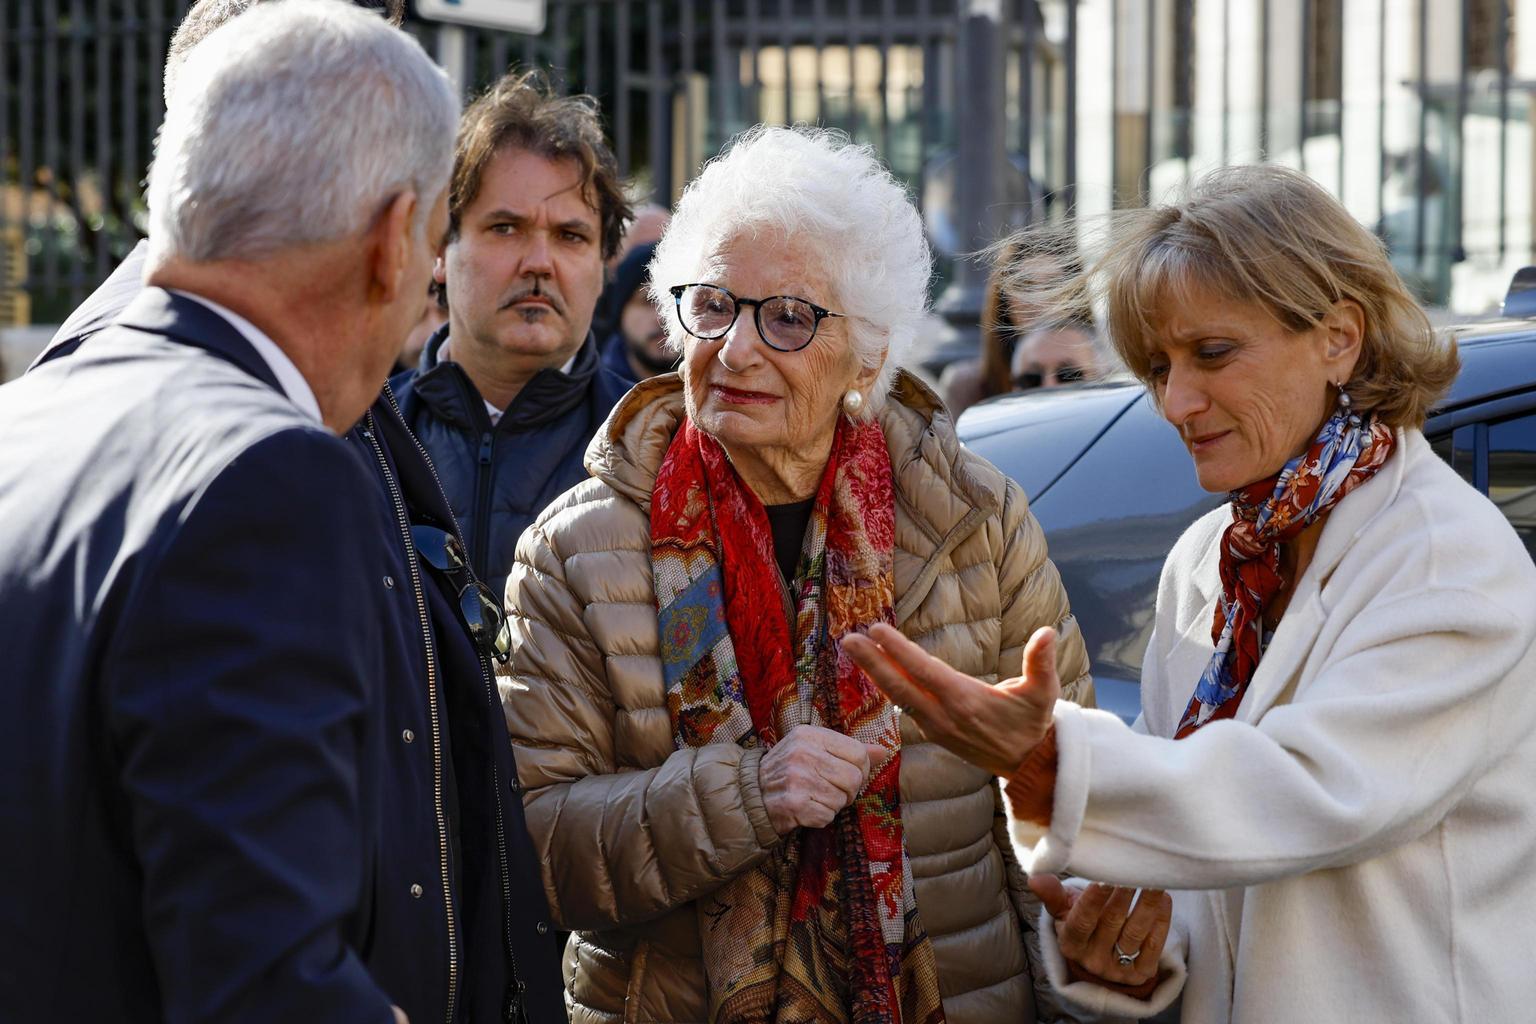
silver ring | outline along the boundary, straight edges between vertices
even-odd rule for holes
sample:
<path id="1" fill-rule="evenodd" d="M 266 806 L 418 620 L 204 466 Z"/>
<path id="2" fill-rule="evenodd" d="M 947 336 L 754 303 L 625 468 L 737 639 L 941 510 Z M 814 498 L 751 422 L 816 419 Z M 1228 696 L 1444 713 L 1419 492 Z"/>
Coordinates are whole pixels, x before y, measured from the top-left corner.
<path id="1" fill-rule="evenodd" d="M 1140 948 L 1133 954 L 1128 954 L 1123 951 L 1116 941 L 1113 945 L 1113 950 L 1116 956 L 1117 962 L 1120 966 L 1132 966 L 1141 954 Z"/>

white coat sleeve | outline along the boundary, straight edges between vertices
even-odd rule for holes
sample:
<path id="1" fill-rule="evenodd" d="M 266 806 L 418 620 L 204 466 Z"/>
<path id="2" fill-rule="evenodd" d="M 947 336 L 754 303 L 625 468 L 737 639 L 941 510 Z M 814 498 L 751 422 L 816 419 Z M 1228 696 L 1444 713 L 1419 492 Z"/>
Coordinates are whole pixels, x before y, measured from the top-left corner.
<path id="1" fill-rule="evenodd" d="M 1219 720 L 1181 742 L 1137 733 L 1112 715 L 1061 703 L 1057 710 L 1058 771 L 1052 825 L 1034 847 L 1030 871 L 1070 871 L 1093 880 L 1175 889 L 1206 889 L 1244 886 L 1365 860 L 1421 835 L 1438 823 L 1498 756 L 1512 745 L 1529 717 L 1528 681 L 1512 678 L 1518 664 L 1529 665 L 1532 625 L 1481 589 L 1427 586 L 1366 606 L 1340 631 L 1323 664 L 1289 703 L 1273 708 L 1254 724 Z"/>

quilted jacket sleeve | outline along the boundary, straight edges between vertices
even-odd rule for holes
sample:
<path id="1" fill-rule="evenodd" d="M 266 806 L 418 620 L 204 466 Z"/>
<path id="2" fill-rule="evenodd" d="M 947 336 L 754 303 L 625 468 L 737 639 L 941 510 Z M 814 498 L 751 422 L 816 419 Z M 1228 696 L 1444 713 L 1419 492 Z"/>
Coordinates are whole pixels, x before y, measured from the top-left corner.
<path id="1" fill-rule="evenodd" d="M 761 751 L 728 744 L 672 752 L 659 766 L 640 771 L 617 764 L 615 739 L 622 711 L 614 693 L 608 664 L 591 632 L 563 560 L 540 522 L 524 532 L 505 595 L 514 638 L 510 674 L 500 679 L 505 714 L 525 794 L 527 825 L 540 856 L 547 897 L 557 922 L 572 930 L 594 930 L 641 923 L 707 894 L 759 860 L 778 842 L 757 787 Z"/>
<path id="2" fill-rule="evenodd" d="M 1024 646 L 1035 630 L 1048 624 L 1058 630 L 1057 664 L 1064 698 L 1085 707 L 1095 707 L 1094 690 L 1084 641 L 1057 570 L 1049 558 L 1044 533 L 1030 511 L 1023 490 L 1011 481 L 1007 483 L 1002 514 L 1004 545 L 999 560 L 999 582 L 1002 593 L 1002 649 L 998 671 L 999 678 L 1015 677 L 1021 669 Z"/>

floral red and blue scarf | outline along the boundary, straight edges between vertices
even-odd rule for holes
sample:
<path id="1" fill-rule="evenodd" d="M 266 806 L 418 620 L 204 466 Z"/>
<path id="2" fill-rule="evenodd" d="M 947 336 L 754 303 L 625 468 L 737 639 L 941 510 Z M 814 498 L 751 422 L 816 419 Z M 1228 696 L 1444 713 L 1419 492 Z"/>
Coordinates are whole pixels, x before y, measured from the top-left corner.
<path id="1" fill-rule="evenodd" d="M 1341 409 L 1328 419 L 1307 451 L 1289 461 L 1276 476 L 1256 482 L 1230 494 L 1234 520 L 1222 535 L 1220 561 L 1222 592 L 1211 627 L 1215 650 L 1200 679 L 1174 737 L 1181 740 L 1212 721 L 1234 718 L 1264 651 L 1264 610 L 1285 584 L 1281 569 L 1281 546 L 1327 515 L 1352 490 L 1375 475 L 1389 459 L 1396 445 L 1394 431 L 1374 418 L 1352 415 Z"/>
<path id="2" fill-rule="evenodd" d="M 797 829 L 766 859 L 698 902 L 712 1024 L 937 1024 L 944 1020 L 932 947 L 918 919 L 910 862 L 905 849 L 898 789 L 900 745 L 896 710 L 839 649 L 840 637 L 876 622 L 893 622 L 894 504 L 891 467 L 881 426 L 840 418 L 829 462 L 821 480 L 793 588 L 794 623 L 787 618 L 765 508 L 735 472 L 720 444 L 685 420 L 665 456 L 651 499 L 652 558 L 669 713 L 679 749 L 722 743 L 769 747 L 797 725 L 821 725 L 892 751 L 857 800 L 824 829 Z"/>

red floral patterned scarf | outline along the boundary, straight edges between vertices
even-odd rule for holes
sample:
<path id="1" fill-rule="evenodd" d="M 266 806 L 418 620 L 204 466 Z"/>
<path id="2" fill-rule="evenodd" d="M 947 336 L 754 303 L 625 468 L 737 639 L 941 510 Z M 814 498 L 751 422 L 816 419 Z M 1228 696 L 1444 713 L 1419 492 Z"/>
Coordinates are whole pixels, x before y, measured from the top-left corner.
<path id="1" fill-rule="evenodd" d="M 847 633 L 893 617 L 894 506 L 891 465 L 880 425 L 840 419 L 831 457 L 821 480 L 796 580 L 794 632 L 786 618 L 766 510 L 737 475 L 719 444 L 686 420 L 669 447 L 652 494 L 652 556 L 668 705 L 678 748 L 724 743 L 769 747 L 798 724 L 821 725 L 893 751 L 859 798 L 825 829 L 797 829 L 766 859 L 697 903 L 713 1024 L 937 1024 L 944 1020 L 931 945 L 918 919 L 898 797 L 899 735 L 895 709 L 840 650 L 837 641 Z"/>
<path id="2" fill-rule="evenodd" d="M 1221 538 L 1220 569 L 1222 591 L 1211 630 L 1215 649 L 1175 733 L 1175 739 L 1184 739 L 1209 722 L 1234 717 L 1263 654 L 1263 622 L 1265 609 L 1283 587 L 1280 547 L 1329 513 L 1352 490 L 1378 473 L 1395 449 L 1395 432 L 1381 422 L 1340 411 L 1331 416 L 1307 451 L 1291 460 L 1278 474 L 1231 493 L 1233 521 Z"/>

